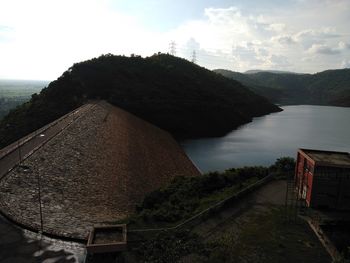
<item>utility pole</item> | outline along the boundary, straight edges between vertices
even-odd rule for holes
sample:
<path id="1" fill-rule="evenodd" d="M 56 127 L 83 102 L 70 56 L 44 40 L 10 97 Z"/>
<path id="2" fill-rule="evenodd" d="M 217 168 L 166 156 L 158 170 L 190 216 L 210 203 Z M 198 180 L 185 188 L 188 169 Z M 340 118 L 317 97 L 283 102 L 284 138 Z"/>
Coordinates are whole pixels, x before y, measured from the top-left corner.
<path id="1" fill-rule="evenodd" d="M 191 60 L 192 63 L 196 63 L 197 60 L 196 56 L 196 52 L 197 51 L 193 50 Z"/>
<path id="2" fill-rule="evenodd" d="M 176 55 L 176 45 L 175 41 L 171 41 L 169 45 L 170 54 L 174 56 Z"/>

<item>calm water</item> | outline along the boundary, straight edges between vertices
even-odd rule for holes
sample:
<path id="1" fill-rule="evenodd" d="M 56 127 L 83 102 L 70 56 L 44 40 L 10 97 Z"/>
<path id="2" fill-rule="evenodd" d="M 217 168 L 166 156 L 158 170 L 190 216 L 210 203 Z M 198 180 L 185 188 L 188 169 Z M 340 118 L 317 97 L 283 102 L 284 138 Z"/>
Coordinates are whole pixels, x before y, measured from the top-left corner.
<path id="1" fill-rule="evenodd" d="M 295 157 L 298 148 L 303 148 L 345 151 L 350 152 L 350 108 L 321 106 L 300 105 L 302 106 L 283 106 L 284 111 L 279 113 L 275 113 L 262 117 L 254 118 L 253 122 L 245 125 L 223 137 L 219 138 L 214 138 L 191 140 L 183 142 L 182 144 L 187 154 L 202 172 L 217 170 L 224 170 L 231 167 L 237 167 L 255 165 L 271 165 L 278 157 L 285 156 Z"/>

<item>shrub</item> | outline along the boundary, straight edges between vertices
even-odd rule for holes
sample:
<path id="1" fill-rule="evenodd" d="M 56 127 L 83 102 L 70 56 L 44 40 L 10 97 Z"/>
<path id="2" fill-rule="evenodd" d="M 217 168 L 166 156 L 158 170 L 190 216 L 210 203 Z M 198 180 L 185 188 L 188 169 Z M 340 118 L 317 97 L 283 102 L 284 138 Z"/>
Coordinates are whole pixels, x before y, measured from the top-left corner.
<path id="1" fill-rule="evenodd" d="M 168 187 L 159 189 L 146 195 L 143 202 L 138 208 L 138 212 L 144 221 L 148 221 L 167 222 L 167 223 L 176 222 L 189 217 L 193 215 L 199 207 L 203 208 L 203 199 L 205 207 L 209 203 L 217 202 L 218 198 L 222 198 L 231 194 L 238 189 L 244 187 L 244 183 L 253 178 L 260 179 L 268 174 L 268 168 L 256 166 L 258 167 L 246 167 L 227 170 L 221 173 L 217 172 L 213 172 L 196 177 L 178 177 L 174 179 Z M 232 188 L 232 190 L 224 192 L 227 188 Z M 215 198 L 215 194 L 219 194 L 218 197 Z"/>
<path id="2" fill-rule="evenodd" d="M 278 158 L 274 164 L 269 167 L 270 172 L 275 174 L 278 176 L 285 176 L 290 174 L 294 172 L 295 167 L 296 163 L 295 164 L 295 159 L 290 157 L 280 157 L 282 158 Z"/>

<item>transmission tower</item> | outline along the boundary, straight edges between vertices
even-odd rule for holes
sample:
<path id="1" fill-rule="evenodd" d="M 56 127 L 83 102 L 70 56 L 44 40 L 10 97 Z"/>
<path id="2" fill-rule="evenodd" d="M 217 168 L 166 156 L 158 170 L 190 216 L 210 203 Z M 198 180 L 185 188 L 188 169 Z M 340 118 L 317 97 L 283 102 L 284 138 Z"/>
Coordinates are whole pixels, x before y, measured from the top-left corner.
<path id="1" fill-rule="evenodd" d="M 176 55 L 176 45 L 175 41 L 171 41 L 169 45 L 170 54 L 174 56 Z"/>
<path id="2" fill-rule="evenodd" d="M 193 50 L 191 60 L 192 63 L 196 63 L 197 60 L 196 56 L 196 52 L 197 51 Z"/>

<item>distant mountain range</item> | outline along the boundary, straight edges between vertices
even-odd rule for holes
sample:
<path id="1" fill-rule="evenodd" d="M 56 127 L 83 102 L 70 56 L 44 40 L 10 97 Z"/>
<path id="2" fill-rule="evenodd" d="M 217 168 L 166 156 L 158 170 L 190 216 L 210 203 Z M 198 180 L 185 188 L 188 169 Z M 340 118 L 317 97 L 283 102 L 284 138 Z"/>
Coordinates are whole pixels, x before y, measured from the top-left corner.
<path id="1" fill-rule="evenodd" d="M 298 73 L 288 71 L 272 70 L 260 70 L 256 69 L 258 70 L 249 70 L 244 72 L 244 74 L 253 74 L 262 72 L 266 72 L 280 74 L 300 74 Z"/>
<path id="2" fill-rule="evenodd" d="M 49 84 L 49 81 L 24 80 L 16 80 L 0 79 L 0 119 L 8 113 L 9 111 L 17 106 L 22 104 L 30 99 L 31 95 L 37 92 L 40 92 L 40 90 Z"/>
<path id="3" fill-rule="evenodd" d="M 89 100 L 98 99 L 103 99 L 144 119 L 170 132 L 176 137 L 181 138 L 212 136 L 221 136 L 240 125 L 251 121 L 253 117 L 282 110 L 271 103 L 265 98 L 254 93 L 235 80 L 229 79 L 199 66 L 184 59 L 165 54 L 156 54 L 150 57 L 144 58 L 137 56 L 116 56 L 108 54 L 90 60 L 75 64 L 56 80 L 52 82 L 38 94 L 33 95 L 30 101 L 10 112 L 0 123 L 0 146 L 4 146 L 61 116 Z"/>
<path id="4" fill-rule="evenodd" d="M 272 72 L 266 71 L 249 71 L 245 73 L 241 73 L 222 69 L 214 70 L 214 71 L 221 74 L 226 77 L 236 80 L 247 86 L 253 91 L 267 98 L 274 103 L 286 105 L 291 104 L 301 105 L 300 104 L 323 105 L 342 106 L 350 107 L 350 69 L 329 70 L 314 74 L 300 74 L 289 72 L 284 72 L 276 71 Z"/>

